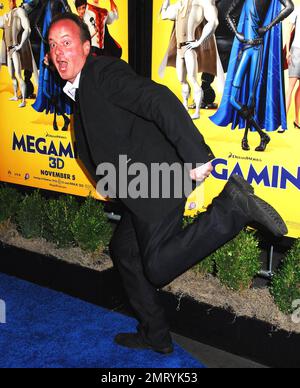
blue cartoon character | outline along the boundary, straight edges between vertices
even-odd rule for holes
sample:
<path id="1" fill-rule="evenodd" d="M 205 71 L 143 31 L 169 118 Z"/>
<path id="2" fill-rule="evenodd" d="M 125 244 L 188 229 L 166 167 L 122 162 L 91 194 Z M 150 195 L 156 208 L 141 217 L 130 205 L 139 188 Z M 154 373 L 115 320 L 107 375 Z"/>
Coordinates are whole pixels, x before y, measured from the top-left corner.
<path id="1" fill-rule="evenodd" d="M 255 151 L 264 152 L 271 139 L 263 130 L 275 131 L 280 127 L 287 128 L 282 58 L 282 27 L 281 22 L 293 12 L 294 6 L 291 0 L 245 0 L 238 26 L 231 15 L 242 0 L 234 0 L 227 15 L 227 20 L 236 37 L 232 49 L 224 93 L 219 110 L 211 119 L 215 124 L 225 127 L 231 123 L 233 129 L 238 126 L 245 129 L 242 145 L 243 150 L 249 151 L 248 134 L 250 129 L 257 131 L 260 135 L 261 141 Z"/>

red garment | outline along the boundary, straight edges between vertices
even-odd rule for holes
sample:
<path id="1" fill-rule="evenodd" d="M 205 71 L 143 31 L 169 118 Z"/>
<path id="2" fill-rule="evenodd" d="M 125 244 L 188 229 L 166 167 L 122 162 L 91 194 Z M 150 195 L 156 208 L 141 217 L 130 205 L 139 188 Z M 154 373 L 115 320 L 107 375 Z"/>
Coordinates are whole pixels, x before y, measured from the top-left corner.
<path id="1" fill-rule="evenodd" d="M 105 26 L 108 15 L 108 10 L 88 3 L 88 9 L 94 12 L 96 16 L 96 25 L 98 32 L 98 36 L 99 48 L 102 49 L 104 48 L 105 27 Z M 111 11 L 116 12 L 118 12 L 118 9 L 116 5 L 113 0 L 111 0 Z M 115 43 L 120 47 L 121 47 L 117 42 Z"/>
<path id="2" fill-rule="evenodd" d="M 110 0 L 111 6 L 111 11 L 116 12 L 118 12 L 118 10 L 117 6 L 114 2 L 113 0 Z"/>
<path id="3" fill-rule="evenodd" d="M 105 25 L 108 14 L 108 10 L 92 5 L 88 3 L 88 9 L 94 12 L 96 16 L 96 26 L 98 31 L 97 35 L 99 44 L 99 46 L 102 50 L 104 47 Z"/>

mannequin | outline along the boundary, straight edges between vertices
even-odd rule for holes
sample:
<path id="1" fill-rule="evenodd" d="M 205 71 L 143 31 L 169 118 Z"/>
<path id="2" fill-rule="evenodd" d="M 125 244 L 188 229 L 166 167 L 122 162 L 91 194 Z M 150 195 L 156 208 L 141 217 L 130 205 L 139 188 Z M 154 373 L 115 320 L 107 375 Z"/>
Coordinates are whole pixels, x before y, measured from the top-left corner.
<path id="1" fill-rule="evenodd" d="M 19 107 L 22 108 L 26 106 L 26 85 L 22 75 L 22 69 L 30 69 L 35 71 L 37 75 L 37 70 L 35 66 L 29 41 L 30 31 L 31 33 L 30 24 L 26 13 L 23 8 L 17 7 L 16 0 L 9 0 L 9 5 L 10 11 L 3 16 L 0 17 L 0 27 L 4 30 L 2 51 L 1 52 L 1 64 L 7 64 L 10 76 L 13 82 L 14 96 L 10 98 L 10 101 L 18 101 L 18 89 L 20 85 L 20 92 L 21 90 L 22 101 Z"/>
<path id="2" fill-rule="evenodd" d="M 191 89 L 187 79 L 188 78 L 192 85 L 194 90 L 194 99 L 196 106 L 196 110 L 191 119 L 200 119 L 200 110 L 203 98 L 203 91 L 198 81 L 197 76 L 198 72 L 206 72 L 216 75 L 217 69 L 217 55 L 214 34 L 218 24 L 218 13 L 214 0 L 181 0 L 170 6 L 170 0 L 165 0 L 162 7 L 161 14 L 163 20 L 171 20 L 175 21 L 175 28 L 171 38 L 171 44 L 168 51 L 169 60 L 171 55 L 171 51 L 172 41 L 176 40 L 176 67 L 178 78 L 182 86 L 183 104 L 188 111 L 188 100 L 190 96 Z"/>
<path id="3" fill-rule="evenodd" d="M 30 38 L 30 43 L 35 61 L 36 65 L 39 66 L 40 60 L 40 46 L 41 48 L 40 38 L 35 28 L 35 22 L 41 6 L 42 4 L 42 0 L 24 0 L 20 6 L 25 10 L 29 20 L 30 24 L 31 31 Z M 32 71 L 26 70 L 24 72 L 24 78 L 26 85 L 26 99 L 34 99 L 37 97 L 34 93 L 34 86 L 31 79 L 32 77 Z"/>

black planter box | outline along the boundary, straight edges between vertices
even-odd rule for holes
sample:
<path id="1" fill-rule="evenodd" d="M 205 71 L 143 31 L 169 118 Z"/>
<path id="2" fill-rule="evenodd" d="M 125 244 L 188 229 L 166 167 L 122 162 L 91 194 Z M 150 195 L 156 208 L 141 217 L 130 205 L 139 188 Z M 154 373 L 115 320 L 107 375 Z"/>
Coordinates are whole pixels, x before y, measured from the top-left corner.
<path id="1" fill-rule="evenodd" d="M 274 368 L 300 368 L 300 335 L 279 331 L 274 332 L 271 325 L 257 320 L 242 317 L 236 318 L 234 314 L 219 308 L 200 303 L 188 297 L 183 297 L 180 301 L 180 306 L 176 296 L 167 292 L 161 292 L 161 299 L 166 311 L 173 332 L 192 339 Z M 113 309 L 128 315 L 133 315 L 125 297 L 125 292 L 118 274 L 113 268 L 102 272 L 95 271 L 78 266 L 66 263 L 55 258 L 34 253 L 0 243 L 0 272 L 20 278 L 67 294 L 109 309 Z"/>

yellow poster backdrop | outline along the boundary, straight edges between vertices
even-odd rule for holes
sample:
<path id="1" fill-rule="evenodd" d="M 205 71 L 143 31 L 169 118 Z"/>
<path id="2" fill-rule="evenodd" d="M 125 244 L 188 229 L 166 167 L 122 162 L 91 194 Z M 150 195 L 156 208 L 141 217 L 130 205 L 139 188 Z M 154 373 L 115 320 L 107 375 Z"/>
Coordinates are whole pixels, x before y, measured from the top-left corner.
<path id="1" fill-rule="evenodd" d="M 271 142 L 265 152 L 261 153 L 253 151 L 259 143 L 259 137 L 257 133 L 251 133 L 249 138 L 252 151 L 242 151 L 241 144 L 243 130 L 231 130 L 231 125 L 227 128 L 217 126 L 208 118 L 216 112 L 212 110 L 201 110 L 201 116 L 199 120 L 195 120 L 195 124 L 204 136 L 207 142 L 211 147 L 216 157 L 214 164 L 215 169 L 213 174 L 200 189 L 196 189 L 203 195 L 197 195 L 197 190 L 191 197 L 187 206 L 187 214 L 192 214 L 200 210 L 204 210 L 221 191 L 230 175 L 234 173 L 242 174 L 254 187 L 256 193 L 274 206 L 283 217 L 289 227 L 289 237 L 300 237 L 300 134 L 300 130 L 293 125 L 295 114 L 295 104 L 293 104 L 288 116 L 288 131 L 282 134 L 275 132 L 268 133 L 271 137 Z M 181 99 L 181 87 L 174 67 L 167 67 L 163 79 L 159 75 L 159 69 L 168 48 L 174 22 L 167 20 L 162 20 L 160 13 L 164 0 L 153 0 L 153 35 L 152 66 L 152 79 L 167 86 Z M 290 24 L 288 20 L 283 22 L 283 41 L 285 45 L 290 34 Z M 217 82 L 212 85 L 217 93 L 216 103 L 220 104 L 222 94 L 217 92 Z M 289 82 L 287 70 L 285 76 L 285 85 L 287 90 Z M 300 0 L 295 0 L 295 6 L 300 6 Z M 179 0 L 171 0 L 169 4 L 174 4 Z M 193 206 L 196 200 L 197 207 Z"/>
<path id="2" fill-rule="evenodd" d="M 8 100 L 13 96 L 13 89 L 12 80 L 9 74 L 7 66 L 2 66 L 0 72 L 0 177 L 1 181 L 77 195 L 86 196 L 90 193 L 97 198 L 103 199 L 96 192 L 78 162 L 73 132 L 73 122 L 67 132 L 53 130 L 53 114 L 38 113 L 31 107 L 36 99 L 26 99 L 26 107 L 19 108 L 21 101 L 12 101 Z M 122 48 L 122 59 L 128 62 L 128 7 L 127 0 L 114 0 L 119 12 L 119 19 L 109 26 L 109 32 L 113 39 L 117 41 Z M 9 0 L 0 0 L 4 7 L 0 11 L 0 17 L 9 11 Z M 110 10 L 110 0 L 100 0 L 99 7 Z M 69 0 L 68 2 L 73 12 L 77 13 L 73 1 Z M 63 124 L 63 120 L 60 116 L 57 123 L 60 129 Z M 3 30 L 0 28 L 0 37 L 2 42 Z M 22 1 L 18 0 L 16 5 L 20 5 Z M 35 93 L 37 93 L 37 85 L 35 85 Z"/>

